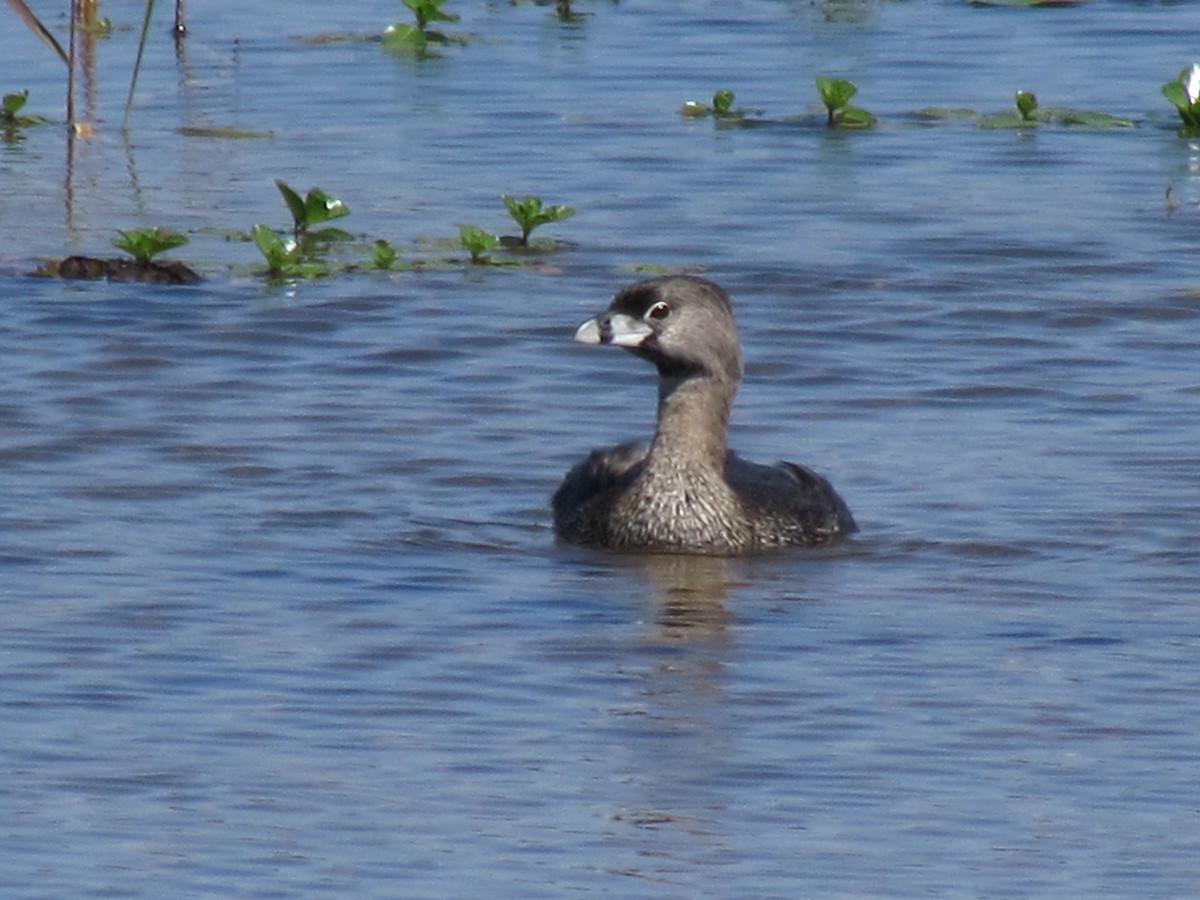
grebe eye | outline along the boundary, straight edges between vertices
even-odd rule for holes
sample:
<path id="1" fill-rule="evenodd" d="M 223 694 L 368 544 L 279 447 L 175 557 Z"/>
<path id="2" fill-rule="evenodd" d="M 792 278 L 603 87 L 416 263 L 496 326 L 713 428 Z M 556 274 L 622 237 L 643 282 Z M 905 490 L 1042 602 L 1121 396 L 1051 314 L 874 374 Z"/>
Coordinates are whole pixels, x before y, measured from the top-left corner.
<path id="1" fill-rule="evenodd" d="M 659 320 L 666 318 L 670 313 L 670 308 L 666 302 L 662 301 L 658 301 L 649 308 L 645 314 L 644 318 Z"/>

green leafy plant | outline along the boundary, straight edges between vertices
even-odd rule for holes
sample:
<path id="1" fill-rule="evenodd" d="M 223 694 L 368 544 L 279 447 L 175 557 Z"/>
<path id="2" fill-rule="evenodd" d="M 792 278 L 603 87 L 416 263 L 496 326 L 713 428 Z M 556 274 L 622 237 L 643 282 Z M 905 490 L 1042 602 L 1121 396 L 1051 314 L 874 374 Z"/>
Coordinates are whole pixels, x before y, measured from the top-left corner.
<path id="1" fill-rule="evenodd" d="M 443 12 L 441 8 L 448 0 L 402 0 L 405 6 L 412 11 L 416 19 L 417 27 L 423 31 L 428 31 L 429 22 L 451 22 L 458 21 L 460 17 L 456 14 Z"/>
<path id="2" fill-rule="evenodd" d="M 250 231 L 251 239 L 262 254 L 268 264 L 268 274 L 274 277 L 279 277 L 291 266 L 299 263 L 298 245 L 294 239 L 286 239 L 264 224 L 255 224 Z"/>
<path id="3" fill-rule="evenodd" d="M 383 270 L 391 269 L 396 262 L 398 254 L 394 246 L 386 240 L 378 239 L 372 243 L 370 250 L 373 267 Z"/>
<path id="4" fill-rule="evenodd" d="M 1177 110 L 1185 131 L 1190 134 L 1200 133 L 1200 63 L 1196 63 L 1181 71 L 1176 79 L 1163 85 L 1161 89 L 1163 94 Z"/>
<path id="5" fill-rule="evenodd" d="M 324 229 L 319 232 L 311 232 L 310 227 L 348 215 L 350 210 L 341 200 L 331 197 L 319 188 L 311 188 L 303 198 L 283 181 L 278 179 L 275 182 L 286 203 L 293 218 L 293 234 L 298 242 L 307 239 L 342 240 L 348 239 L 351 235 L 339 229 Z"/>
<path id="6" fill-rule="evenodd" d="M 291 238 L 285 238 L 268 226 L 259 224 L 252 227 L 250 237 L 267 262 L 269 276 L 273 278 L 292 277 L 312 278 L 330 274 L 332 266 L 321 257 L 330 241 L 352 240 L 353 236 L 338 228 L 326 228 L 313 231 L 313 227 L 349 215 L 349 209 L 341 200 L 330 196 L 318 188 L 311 188 L 303 198 L 282 180 L 277 179 L 275 183 L 289 210 L 292 220 Z M 386 256 L 386 252 L 373 247 L 372 256 L 377 262 Z"/>
<path id="7" fill-rule="evenodd" d="M 322 262 L 305 258 L 300 243 L 293 238 L 285 238 L 266 225 L 259 224 L 252 227 L 250 234 L 252 240 L 267 262 L 267 275 L 276 279 L 290 277 L 315 278 L 329 273 L 329 266 Z"/>
<path id="8" fill-rule="evenodd" d="M 986 128 L 1024 128 L 1030 126 L 1036 126 L 1045 121 L 1049 121 L 1053 118 L 1051 110 L 1039 112 L 1039 104 L 1035 94 L 1025 90 L 1017 90 L 1014 95 L 1015 115 L 1012 109 L 997 115 L 987 115 L 980 117 L 979 124 Z"/>
<path id="9" fill-rule="evenodd" d="M 523 247 L 528 246 L 530 234 L 535 229 L 543 225 L 567 219 L 576 213 L 572 207 L 562 205 L 544 206 L 540 197 L 529 195 L 519 199 L 510 195 L 502 195 L 501 199 L 512 218 L 521 230 L 521 235 L 517 242 Z"/>
<path id="10" fill-rule="evenodd" d="M 827 114 L 826 123 L 829 128 L 868 128 L 874 125 L 875 117 L 864 109 L 848 104 L 857 92 L 857 86 L 846 80 L 833 78 L 828 76 L 818 75 L 814 80 L 822 102 L 826 108 Z"/>
<path id="11" fill-rule="evenodd" d="M 1064 109 L 1053 111 L 1055 120 L 1064 125 L 1097 129 L 1118 128 L 1133 128 L 1136 124 L 1134 120 L 1105 113 Z"/>
<path id="12" fill-rule="evenodd" d="M 415 25 L 399 23 L 389 26 L 381 37 L 385 45 L 395 48 L 408 49 L 420 52 L 424 51 L 429 42 L 445 42 L 447 39 L 445 35 L 428 27 L 431 22 L 451 22 L 458 21 L 460 17 L 456 14 L 444 12 L 441 8 L 448 0 L 401 0 L 414 15 Z"/>
<path id="13" fill-rule="evenodd" d="M 686 117 L 699 118 L 711 116 L 721 120 L 742 120 L 751 112 L 761 112 L 761 110 L 738 109 L 733 107 L 735 96 L 733 91 L 723 89 L 715 91 L 710 105 L 695 101 L 686 101 L 678 112 Z"/>
<path id="14" fill-rule="evenodd" d="M 1036 120 L 1034 114 L 1038 107 L 1038 102 L 1036 96 L 1031 92 L 1022 90 L 1018 90 L 1015 95 L 1015 103 L 1019 114 L 1022 120 L 1026 122 L 1032 122 Z"/>
<path id="15" fill-rule="evenodd" d="M 28 97 L 28 90 L 5 94 L 0 101 L 0 127 L 8 129 L 31 125 L 44 124 L 46 120 L 36 116 L 20 115 L 20 111 L 26 104 Z"/>
<path id="16" fill-rule="evenodd" d="M 398 23 L 387 27 L 381 37 L 383 44 L 394 50 L 407 50 L 421 55 L 426 49 L 429 39 L 424 31 L 413 25 Z"/>
<path id="17" fill-rule="evenodd" d="M 37 274 L 73 280 L 77 279 L 94 280 L 103 278 L 113 282 L 139 283 L 163 285 L 184 285 L 197 283 L 202 279 L 195 271 L 179 261 L 155 261 L 155 256 L 188 243 L 187 237 L 169 228 L 158 227 L 118 231 L 118 237 L 112 239 L 113 246 L 134 258 L 104 258 L 76 255 L 46 262 Z"/>
<path id="18" fill-rule="evenodd" d="M 0 104 L 0 121 L 7 125 L 17 124 L 18 118 L 17 114 L 27 101 L 28 95 L 28 90 L 18 91 L 4 95 Z"/>
<path id="19" fill-rule="evenodd" d="M 983 116 L 978 119 L 978 124 L 985 128 L 1003 128 L 1022 129 L 1050 124 L 1097 129 L 1134 127 L 1135 121 L 1105 113 L 1075 110 L 1063 107 L 1041 107 L 1035 94 L 1029 91 L 1019 90 L 1014 95 L 1015 114 L 1011 111 L 997 115 Z"/>
<path id="20" fill-rule="evenodd" d="M 728 90 L 717 90 L 714 94 L 712 100 L 712 107 L 714 114 L 719 116 L 727 114 L 732 111 L 732 104 L 735 96 L 733 92 Z"/>
<path id="21" fill-rule="evenodd" d="M 487 254 L 500 245 L 500 238 L 474 225 L 459 225 L 460 244 L 470 253 L 472 264 L 486 264 L 489 260 Z"/>
<path id="22" fill-rule="evenodd" d="M 119 231 L 119 237 L 113 239 L 112 244 L 118 249 L 130 254 L 138 263 L 149 263 L 153 257 L 172 249 L 182 246 L 188 242 L 187 237 L 170 229 L 161 227 Z"/>

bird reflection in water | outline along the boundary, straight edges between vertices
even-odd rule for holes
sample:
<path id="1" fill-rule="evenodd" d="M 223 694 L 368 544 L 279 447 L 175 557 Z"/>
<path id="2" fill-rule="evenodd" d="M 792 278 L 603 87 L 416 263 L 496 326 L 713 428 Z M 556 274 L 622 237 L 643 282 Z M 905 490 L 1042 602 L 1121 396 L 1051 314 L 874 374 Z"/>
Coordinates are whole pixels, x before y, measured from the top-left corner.
<path id="1" fill-rule="evenodd" d="M 646 611 L 645 619 L 656 623 L 659 639 L 674 641 L 704 638 L 728 638 L 727 628 L 735 619 L 724 603 L 732 583 L 731 567 L 737 567 L 737 561 L 723 557 L 657 554 L 631 557 L 646 578 L 651 588 L 645 601 L 651 608 Z"/>

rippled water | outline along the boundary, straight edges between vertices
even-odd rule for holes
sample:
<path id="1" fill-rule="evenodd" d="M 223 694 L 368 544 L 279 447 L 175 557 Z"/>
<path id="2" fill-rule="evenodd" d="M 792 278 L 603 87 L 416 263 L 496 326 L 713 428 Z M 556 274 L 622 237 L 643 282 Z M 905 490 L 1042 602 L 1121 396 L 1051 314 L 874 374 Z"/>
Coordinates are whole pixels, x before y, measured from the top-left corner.
<path id="1" fill-rule="evenodd" d="M 0 884 L 6 896 L 546 897 L 1189 896 L 1200 879 L 1199 529 L 1200 145 L 1177 136 L 1158 87 L 1194 55 L 1195 3 L 1014 10 L 931 3 L 667 3 L 580 4 L 588 18 L 565 26 L 536 5 L 459 5 L 471 42 L 425 62 L 392 58 L 368 41 L 297 41 L 330 32 L 368 33 L 398 18 L 398 4 L 293 4 L 282 30 L 269 8 L 195 3 L 184 61 L 156 36 L 128 141 L 117 130 L 133 33 L 100 44 L 99 138 L 77 146 L 68 193 L 59 128 L 36 128 L 0 148 L 0 699 L 4 720 Z M 653 424 L 653 373 L 632 357 L 571 344 L 570 331 L 645 265 L 699 267 L 733 292 L 749 368 L 734 414 L 733 442 L 748 458 L 803 460 L 831 476 L 863 529 L 844 547 L 730 560 L 620 557 L 554 545 L 546 502 L 563 470 L 590 448 L 645 433 Z M 501 229 L 500 192 L 535 192 L 580 212 L 547 232 L 569 243 L 534 266 L 353 274 L 277 287 L 262 283 L 252 247 L 225 232 L 285 218 L 273 178 L 341 195 L 354 211 L 346 226 L 418 253 L 465 221 Z M 197 288 L 166 289 L 28 278 L 41 256 L 104 251 L 116 227 L 174 225 L 193 239 L 179 254 L 209 277 Z M 1017 87 L 1036 89 L 1043 102 L 1135 117 L 1133 130 L 991 130 L 913 116 L 924 105 L 1002 111 Z M 30 111 L 55 116 L 62 66 L 12 24 L 1 38 L 3 90 L 31 87 Z M 869 134 L 832 133 L 788 118 L 810 111 L 814 73 L 850 76 L 882 124 Z M 752 129 L 681 119 L 675 109 L 724 86 L 773 121 Z M 174 129 L 193 124 L 274 130 L 272 140 L 198 140 Z M 106 14 L 133 24 L 137 11 L 115 3 Z"/>

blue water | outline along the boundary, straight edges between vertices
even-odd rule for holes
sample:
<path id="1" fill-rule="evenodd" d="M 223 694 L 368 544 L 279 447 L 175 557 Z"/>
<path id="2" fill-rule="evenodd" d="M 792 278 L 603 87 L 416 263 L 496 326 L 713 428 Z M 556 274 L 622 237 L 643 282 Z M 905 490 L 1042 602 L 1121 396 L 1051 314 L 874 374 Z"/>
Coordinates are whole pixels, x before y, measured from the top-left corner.
<path id="1" fill-rule="evenodd" d="M 179 60 L 157 26 L 127 137 L 118 128 L 135 31 L 99 43 L 90 115 L 99 134 L 77 144 L 68 170 L 61 127 L 44 125 L 0 146 L 0 612 L 0 889 L 8 897 L 1182 897 L 1200 884 L 1199 611 L 1200 142 L 1180 137 L 1158 86 L 1194 59 L 1197 5 L 1089 3 L 1074 8 L 1015 10 L 942 3 L 646 3 L 577 3 L 587 18 L 563 25 L 543 5 L 456 5 L 467 41 L 423 62 L 389 55 L 362 37 L 404 18 L 399 3 L 287 5 L 189 4 L 191 31 Z M 699 269 L 732 292 L 748 361 L 731 440 L 749 459 L 805 461 L 832 478 L 863 530 L 844 546 L 728 560 L 621 557 L 554 544 L 547 505 L 560 474 L 591 448 L 646 434 L 654 417 L 653 372 L 629 355 L 572 344 L 571 330 L 642 270 Z M 579 214 L 543 231 L 563 243 L 524 266 L 433 268 L 268 284 L 242 231 L 287 220 L 273 178 L 343 197 L 356 235 L 391 239 L 405 260 L 446 258 L 459 222 L 504 230 L 500 193 L 536 193 Z M 192 238 L 176 255 L 208 276 L 199 287 L 172 289 L 30 278 L 42 257 L 106 252 L 117 228 L 169 224 Z M 926 105 L 1003 112 L 1017 87 L 1036 91 L 1042 103 L 1132 117 L 1132 130 L 991 129 L 914 115 Z M 0 89 L 31 89 L 29 111 L 61 121 L 62 66 L 13 20 L 0 37 Z M 813 122 L 817 72 L 850 77 L 880 125 L 869 133 L 828 132 Z M 677 108 L 723 87 L 769 122 L 745 129 L 683 119 Z M 182 125 L 271 130 L 273 138 L 189 138 Z M 101 11 L 134 26 L 133 3 Z"/>

